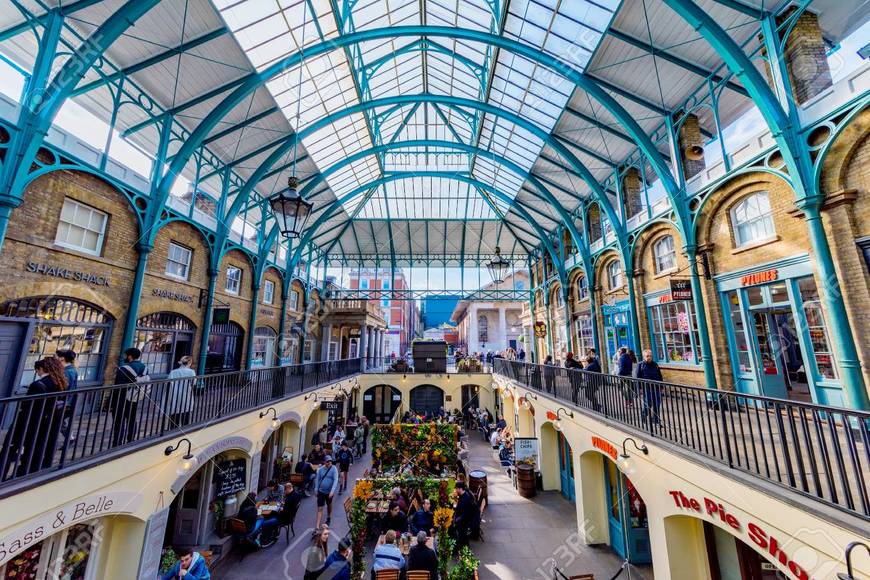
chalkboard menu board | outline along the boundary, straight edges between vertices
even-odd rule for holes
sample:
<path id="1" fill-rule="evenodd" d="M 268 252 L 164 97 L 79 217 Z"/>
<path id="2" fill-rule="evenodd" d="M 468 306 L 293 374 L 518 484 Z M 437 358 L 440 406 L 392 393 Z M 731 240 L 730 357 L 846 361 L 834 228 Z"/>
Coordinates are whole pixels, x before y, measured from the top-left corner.
<path id="1" fill-rule="evenodd" d="M 246 461 L 243 457 L 238 459 L 228 460 L 217 463 L 215 469 L 216 491 L 216 498 L 224 498 L 235 494 L 246 489 Z"/>

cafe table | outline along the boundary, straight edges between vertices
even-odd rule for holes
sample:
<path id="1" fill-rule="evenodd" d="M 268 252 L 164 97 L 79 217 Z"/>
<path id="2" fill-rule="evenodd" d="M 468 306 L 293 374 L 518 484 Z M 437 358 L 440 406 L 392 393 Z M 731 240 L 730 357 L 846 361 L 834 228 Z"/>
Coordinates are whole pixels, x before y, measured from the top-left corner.
<path id="1" fill-rule="evenodd" d="M 257 507 L 258 511 L 258 515 L 266 517 L 272 514 L 272 513 L 281 511 L 282 507 L 279 503 L 260 503 Z"/>

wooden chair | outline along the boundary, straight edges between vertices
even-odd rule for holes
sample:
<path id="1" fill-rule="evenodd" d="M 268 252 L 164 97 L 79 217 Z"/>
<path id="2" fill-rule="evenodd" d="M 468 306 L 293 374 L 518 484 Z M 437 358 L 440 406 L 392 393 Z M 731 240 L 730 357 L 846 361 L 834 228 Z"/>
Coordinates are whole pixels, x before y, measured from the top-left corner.
<path id="1" fill-rule="evenodd" d="M 406 574 L 406 580 L 431 580 L 431 575 L 429 571 L 420 571 L 416 570 L 414 571 L 408 571 Z"/>
<path id="2" fill-rule="evenodd" d="M 488 502 L 488 498 L 482 497 L 479 501 L 479 509 L 480 519 L 478 535 L 478 540 L 485 543 L 484 532 L 484 524 L 487 522 L 484 518 L 485 512 Z"/>
<path id="3" fill-rule="evenodd" d="M 380 570 L 375 573 L 375 580 L 400 580 L 400 570 L 392 569 L 388 570 Z"/>
<path id="4" fill-rule="evenodd" d="M 304 475 L 297 473 L 292 473 L 289 478 L 289 482 L 295 487 L 299 487 L 303 486 L 304 482 Z"/>
<path id="5" fill-rule="evenodd" d="M 204 551 L 200 552 L 201 555 L 204 559 L 207 569 L 211 570 L 212 561 L 213 557 L 213 551 L 209 550 Z"/>
<path id="6" fill-rule="evenodd" d="M 290 533 L 292 532 L 293 537 L 295 538 L 295 530 L 294 526 L 295 518 L 298 512 L 299 504 L 297 504 L 295 509 L 289 514 L 289 518 L 282 523 L 280 527 L 285 529 L 285 543 L 289 546 Z"/>
<path id="7" fill-rule="evenodd" d="M 351 515 L 353 502 L 353 496 L 349 496 L 344 500 L 343 505 L 348 524 L 352 527 Z"/>

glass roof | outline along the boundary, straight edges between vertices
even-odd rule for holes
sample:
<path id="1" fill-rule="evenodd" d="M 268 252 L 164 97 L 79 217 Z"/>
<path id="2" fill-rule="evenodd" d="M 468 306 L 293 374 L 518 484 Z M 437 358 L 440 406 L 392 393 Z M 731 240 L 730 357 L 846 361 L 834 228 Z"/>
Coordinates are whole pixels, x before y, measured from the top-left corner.
<path id="1" fill-rule="evenodd" d="M 327 181 L 351 218 L 386 219 L 499 219 L 511 206 L 474 186 L 444 177 L 416 177 L 380 184 L 374 192 L 365 186 L 392 172 L 460 172 L 493 187 L 512 200 L 521 189 L 525 177 L 489 159 L 442 146 L 422 145 L 422 141 L 458 142 L 488 150 L 513 162 L 525 173 L 532 168 L 544 143 L 526 130 L 500 117 L 465 108 L 429 103 L 379 108 L 340 118 L 302 140 L 320 171 L 372 146 L 415 141 L 414 146 L 367 156 L 328 174 Z M 399 37 L 365 42 L 306 60 L 266 83 L 293 128 L 305 127 L 317 120 L 363 101 L 418 94 L 446 95 L 488 103 L 518 115 L 550 133 L 575 88 L 562 77 L 508 51 L 500 51 L 488 45 L 443 37 Z M 258 71 L 301 48 L 356 31 L 414 25 L 447 26 L 499 34 L 541 49 L 581 70 L 588 63 L 620 0 L 313 0 L 216 0 L 217 7 Z"/>

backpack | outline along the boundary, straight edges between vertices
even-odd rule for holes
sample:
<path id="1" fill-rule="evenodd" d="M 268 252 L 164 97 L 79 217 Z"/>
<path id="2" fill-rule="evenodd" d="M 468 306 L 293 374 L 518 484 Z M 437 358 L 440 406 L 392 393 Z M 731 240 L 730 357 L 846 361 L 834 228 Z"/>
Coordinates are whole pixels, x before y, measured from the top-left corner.
<path id="1" fill-rule="evenodd" d="M 151 390 L 151 386 L 146 384 L 150 382 L 151 380 L 147 370 L 141 375 L 137 375 L 133 368 L 128 365 L 123 365 L 122 368 L 127 375 L 133 378 L 136 385 L 137 386 L 126 389 L 125 397 L 128 402 L 138 402 L 147 397 Z"/>

